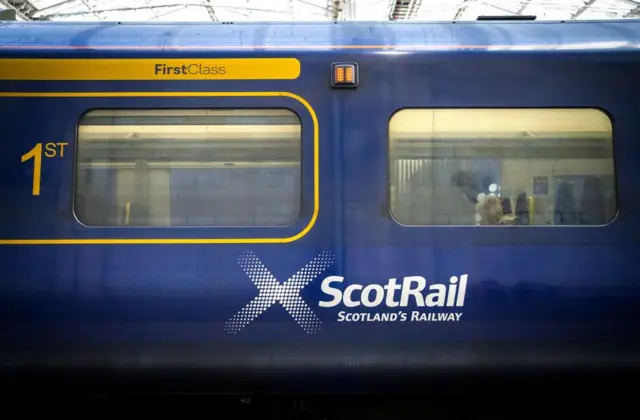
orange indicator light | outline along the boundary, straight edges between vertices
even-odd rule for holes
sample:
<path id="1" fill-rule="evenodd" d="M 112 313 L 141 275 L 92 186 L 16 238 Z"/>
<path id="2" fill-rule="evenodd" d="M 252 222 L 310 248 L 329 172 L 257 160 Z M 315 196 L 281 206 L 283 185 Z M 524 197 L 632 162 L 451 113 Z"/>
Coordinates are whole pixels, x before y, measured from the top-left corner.
<path id="1" fill-rule="evenodd" d="M 332 64 L 332 86 L 335 88 L 355 88 L 358 84 L 358 71 L 357 64 L 353 63 L 348 64 Z"/>

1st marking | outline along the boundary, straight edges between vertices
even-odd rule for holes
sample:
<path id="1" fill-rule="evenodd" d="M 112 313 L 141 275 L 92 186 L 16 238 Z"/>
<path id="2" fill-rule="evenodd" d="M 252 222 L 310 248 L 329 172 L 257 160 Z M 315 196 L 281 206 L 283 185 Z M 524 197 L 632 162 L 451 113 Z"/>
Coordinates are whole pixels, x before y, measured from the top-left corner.
<path id="1" fill-rule="evenodd" d="M 43 148 L 43 143 L 38 143 L 28 152 L 22 155 L 21 160 L 22 164 L 33 158 L 34 162 L 33 169 L 32 194 L 34 196 L 39 196 L 40 194 L 42 163 L 42 159 L 43 153 L 46 158 L 64 157 L 65 148 L 69 143 L 57 142 L 48 142 L 50 143 L 45 143 Z"/>

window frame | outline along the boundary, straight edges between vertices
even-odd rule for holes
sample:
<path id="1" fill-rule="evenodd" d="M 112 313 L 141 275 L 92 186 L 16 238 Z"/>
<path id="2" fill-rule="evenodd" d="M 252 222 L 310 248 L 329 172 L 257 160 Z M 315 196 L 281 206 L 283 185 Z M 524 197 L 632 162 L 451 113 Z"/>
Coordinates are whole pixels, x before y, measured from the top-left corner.
<path id="1" fill-rule="evenodd" d="M 304 152 L 305 146 L 304 123 L 300 114 L 294 108 L 287 106 L 270 107 L 248 106 L 240 107 L 114 107 L 96 107 L 88 108 L 77 117 L 73 165 L 74 169 L 71 210 L 74 218 L 78 224 L 86 228 L 97 229 L 197 229 L 277 229 L 288 228 L 299 222 L 303 214 L 304 198 Z M 135 111 L 166 111 L 170 112 L 181 111 L 231 111 L 256 111 L 271 111 L 286 111 L 296 118 L 299 131 L 299 136 L 296 142 L 298 154 L 296 164 L 298 168 L 296 172 L 298 187 L 296 203 L 297 211 L 292 221 L 286 224 L 268 225 L 263 224 L 257 225 L 231 225 L 197 224 L 162 225 L 158 224 L 140 225 L 100 224 L 88 224 L 79 217 L 76 206 L 79 189 L 80 156 L 81 142 L 80 128 L 84 119 L 93 112 L 98 111 Z M 169 207 L 169 221 L 171 216 Z M 105 162 L 106 165 L 114 162 Z M 219 124 L 224 126 L 229 124 Z M 154 116 L 149 115 L 152 119 Z M 203 162 L 207 164 L 211 162 Z"/>

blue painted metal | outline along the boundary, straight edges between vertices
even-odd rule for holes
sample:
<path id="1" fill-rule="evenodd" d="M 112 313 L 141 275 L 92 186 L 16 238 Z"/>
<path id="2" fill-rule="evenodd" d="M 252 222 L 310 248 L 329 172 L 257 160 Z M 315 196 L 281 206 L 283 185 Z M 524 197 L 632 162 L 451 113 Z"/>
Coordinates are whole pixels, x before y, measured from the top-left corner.
<path id="1" fill-rule="evenodd" d="M 552 23 L 536 22 L 429 24 L 261 24 L 207 25 L 55 23 L 37 24 L 0 23 L 0 57 L 297 57 L 302 63 L 301 77 L 294 81 L 45 82 L 1 82 L 0 91 L 288 91 L 302 96 L 314 107 L 320 124 L 320 213 L 315 227 L 303 238 L 290 244 L 170 245 L 0 245 L 0 363 L 8 370 L 21 362 L 26 366 L 141 367 L 142 361 L 156 367 L 192 366 L 216 374 L 207 378 L 229 387 L 225 373 L 237 374 L 253 367 L 272 379 L 284 369 L 296 368 L 307 377 L 297 383 L 314 388 L 314 374 L 351 372 L 354 363 L 367 375 L 382 367 L 398 373 L 449 367 L 479 368 L 504 364 L 568 367 L 582 361 L 596 367 L 604 354 L 614 355 L 620 366 L 637 365 L 637 351 L 624 358 L 640 330 L 640 282 L 635 264 L 640 252 L 640 177 L 638 171 L 640 119 L 640 21 Z M 387 123 L 395 110 L 414 107 L 599 107 L 613 116 L 619 213 L 613 222 L 603 227 L 486 229 L 471 227 L 404 228 L 389 217 L 387 209 Z M 85 228 L 72 215 L 75 133 L 78 116 L 90 108 L 145 107 L 210 107 L 211 98 L 0 98 L 0 117 L 4 139 L 0 162 L 0 238 L 206 237 L 214 228 Z M 321 277 L 343 275 L 347 283 L 384 284 L 390 278 L 419 275 L 438 283 L 460 274 L 469 274 L 464 314 L 459 323 L 358 323 L 336 322 L 340 309 L 319 308 Z M 321 332 L 309 336 L 278 303 L 235 336 L 225 333 L 224 323 L 257 295 L 257 289 L 237 264 L 240 254 L 251 250 L 282 283 L 322 251 L 333 252 L 336 262 L 301 294 L 323 323 Z M 295 234 L 305 225 L 312 208 L 311 120 L 301 105 L 286 98 L 216 98 L 215 107 L 292 107 L 303 119 L 304 196 L 301 222 L 285 228 L 225 229 L 226 234 L 258 237 Z M 29 171 L 19 159 L 38 141 L 69 141 L 69 157 L 45 162 L 41 197 L 32 197 Z M 356 90 L 330 90 L 331 62 L 358 62 L 361 83 Z M 343 386 L 357 390 L 366 386 L 355 382 Z M 515 345 L 526 341 L 528 351 Z"/>

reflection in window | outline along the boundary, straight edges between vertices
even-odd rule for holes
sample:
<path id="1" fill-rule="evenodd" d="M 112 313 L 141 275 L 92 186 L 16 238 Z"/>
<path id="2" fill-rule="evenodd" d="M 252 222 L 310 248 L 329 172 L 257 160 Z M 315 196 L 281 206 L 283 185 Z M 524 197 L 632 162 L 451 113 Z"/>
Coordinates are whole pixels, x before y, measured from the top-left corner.
<path id="1" fill-rule="evenodd" d="M 395 219 L 404 225 L 601 225 L 610 222 L 617 212 L 613 158 L 612 128 L 609 118 L 600 111 L 591 109 L 408 109 L 397 112 L 390 121 L 390 210 Z"/>
<path id="2" fill-rule="evenodd" d="M 289 110 L 98 110 L 89 112 L 82 118 L 78 131 L 78 158 L 75 203 L 75 213 L 83 224 L 98 226 L 128 225 L 137 226 L 282 226 L 294 223 L 300 211 L 301 195 L 301 126 L 299 118 Z"/>

